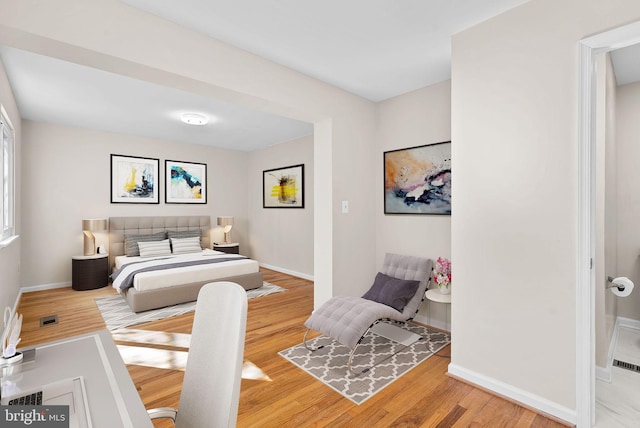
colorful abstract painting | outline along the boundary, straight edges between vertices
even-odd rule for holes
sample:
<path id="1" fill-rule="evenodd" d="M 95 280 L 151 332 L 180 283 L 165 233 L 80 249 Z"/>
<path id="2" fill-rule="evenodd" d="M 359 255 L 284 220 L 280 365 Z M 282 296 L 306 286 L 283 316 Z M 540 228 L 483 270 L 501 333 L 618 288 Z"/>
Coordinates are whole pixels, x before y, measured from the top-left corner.
<path id="1" fill-rule="evenodd" d="M 174 203 L 207 204 L 206 171 L 206 164 L 201 163 L 185 162 L 170 160 L 165 160 L 165 167 L 166 182 L 165 189 L 165 203 Z"/>
<path id="2" fill-rule="evenodd" d="M 384 152 L 384 213 L 389 214 L 432 214 L 451 215 L 451 141 L 433 144 Z"/>
<path id="3" fill-rule="evenodd" d="M 111 154 L 111 203 L 151 203 L 155 204 L 159 203 L 158 181 L 159 159 L 127 156 Z"/>
<path id="4" fill-rule="evenodd" d="M 304 164 L 272 169 L 263 171 L 263 208 L 304 208 Z"/>

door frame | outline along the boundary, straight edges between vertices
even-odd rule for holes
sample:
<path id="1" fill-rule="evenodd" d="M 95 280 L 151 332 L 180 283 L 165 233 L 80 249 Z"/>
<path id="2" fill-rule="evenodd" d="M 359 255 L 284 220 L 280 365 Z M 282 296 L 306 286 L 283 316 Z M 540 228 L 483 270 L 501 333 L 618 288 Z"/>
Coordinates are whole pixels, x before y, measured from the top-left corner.
<path id="1" fill-rule="evenodd" d="M 578 113 L 578 197 L 577 206 L 578 210 L 576 307 L 576 422 L 578 427 L 591 427 L 595 422 L 595 283 L 593 264 L 595 255 L 595 112 L 596 101 L 595 96 L 595 59 L 598 54 L 640 43 L 640 21 L 586 38 L 579 42 Z"/>

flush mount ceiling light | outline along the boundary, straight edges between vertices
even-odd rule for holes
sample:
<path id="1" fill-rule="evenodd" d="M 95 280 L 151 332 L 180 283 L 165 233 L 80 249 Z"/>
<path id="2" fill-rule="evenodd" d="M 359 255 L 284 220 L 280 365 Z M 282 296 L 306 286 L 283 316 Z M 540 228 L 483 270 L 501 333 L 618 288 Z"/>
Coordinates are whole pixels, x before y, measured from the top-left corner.
<path id="1" fill-rule="evenodd" d="M 196 113 L 185 113 L 180 116 L 182 117 L 181 118 L 182 122 L 192 125 L 203 125 L 207 124 L 209 120 L 208 117 L 202 114 Z"/>

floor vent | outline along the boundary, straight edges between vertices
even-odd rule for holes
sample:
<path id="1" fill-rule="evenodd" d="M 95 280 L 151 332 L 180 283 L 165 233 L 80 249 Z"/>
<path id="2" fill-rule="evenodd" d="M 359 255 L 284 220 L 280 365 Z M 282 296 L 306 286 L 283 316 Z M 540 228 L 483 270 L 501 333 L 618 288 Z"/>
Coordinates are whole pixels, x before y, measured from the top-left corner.
<path id="1" fill-rule="evenodd" d="M 633 364 L 616 360 L 615 361 L 614 359 L 613 366 L 640 373 L 640 366 Z"/>
<path id="2" fill-rule="evenodd" d="M 58 323 L 58 316 L 56 315 L 49 315 L 51 316 L 47 316 L 40 318 L 40 327 L 56 324 Z"/>

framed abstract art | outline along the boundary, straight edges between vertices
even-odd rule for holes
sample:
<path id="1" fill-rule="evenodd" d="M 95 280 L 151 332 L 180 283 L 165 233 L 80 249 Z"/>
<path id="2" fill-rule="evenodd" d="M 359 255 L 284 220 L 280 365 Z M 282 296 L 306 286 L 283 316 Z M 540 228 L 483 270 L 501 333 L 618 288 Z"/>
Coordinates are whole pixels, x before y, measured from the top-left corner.
<path id="1" fill-rule="evenodd" d="M 304 208 L 304 164 L 290 166 L 263 171 L 263 208 Z"/>
<path id="2" fill-rule="evenodd" d="M 186 162 L 171 160 L 165 160 L 165 176 L 166 180 L 165 187 L 165 203 L 188 204 L 207 204 L 207 165 L 202 163 Z"/>
<path id="3" fill-rule="evenodd" d="M 451 141 L 384 152 L 384 214 L 426 214 L 451 215 Z"/>
<path id="4" fill-rule="evenodd" d="M 159 204 L 159 190 L 158 186 L 159 164 L 159 159 L 111 154 L 111 203 L 132 203 L 155 204 Z"/>

